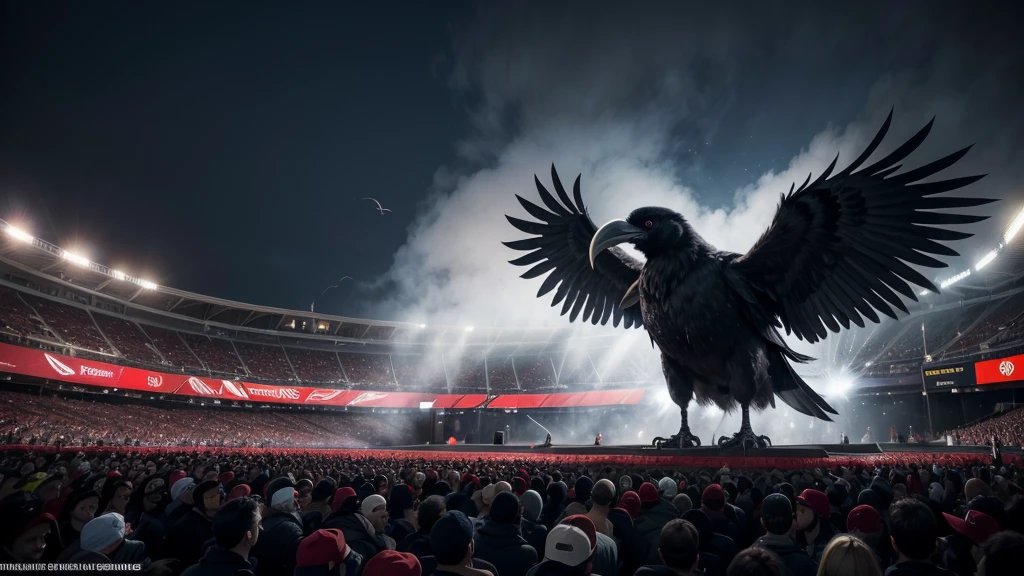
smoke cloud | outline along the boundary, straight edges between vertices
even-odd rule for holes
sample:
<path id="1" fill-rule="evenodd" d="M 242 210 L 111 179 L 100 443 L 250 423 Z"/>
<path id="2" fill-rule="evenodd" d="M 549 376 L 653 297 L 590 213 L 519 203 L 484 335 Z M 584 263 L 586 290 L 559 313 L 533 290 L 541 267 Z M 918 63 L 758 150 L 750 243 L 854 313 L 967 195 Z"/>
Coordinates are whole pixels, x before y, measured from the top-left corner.
<path id="1" fill-rule="evenodd" d="M 994 244 L 1021 204 L 1020 188 L 1023 117 L 1018 110 L 1023 58 L 1009 20 L 954 3 L 939 9 L 933 3 L 821 8 L 811 5 L 781 13 L 762 7 L 747 8 L 743 16 L 690 5 L 607 6 L 561 5 L 492 6 L 454 34 L 448 77 L 455 99 L 470 114 L 473 129 L 456 146 L 459 161 L 438 170 L 434 187 L 387 274 L 374 285 L 378 316 L 417 322 L 502 326 L 565 326 L 568 321 L 535 294 L 543 279 L 519 280 L 523 270 L 506 262 L 519 255 L 499 242 L 523 237 L 505 221 L 505 214 L 528 218 L 513 195 L 535 200 L 534 173 L 547 186 L 552 162 L 566 184 L 582 173 L 582 194 L 597 225 L 646 205 L 667 206 L 684 215 L 704 238 L 720 249 L 745 252 L 770 223 L 781 192 L 824 169 L 839 152 L 839 168 L 855 158 L 894 107 L 894 123 L 879 155 L 886 154 L 937 115 L 931 137 L 910 160 L 909 169 L 976 142 L 974 150 L 947 174 L 992 173 L 965 193 L 1008 198 L 988 212 L 995 218 L 971 229 L 979 236 L 956 246 L 965 256 L 934 276 L 940 280 L 969 265 Z M 693 422 L 703 435 L 705 422 L 717 428 L 721 417 L 710 413 Z M 796 348 L 814 355 L 821 351 L 798 342 Z M 793 429 L 809 427 L 809 420 L 794 419 Z M 586 327 L 585 333 L 614 330 Z"/>

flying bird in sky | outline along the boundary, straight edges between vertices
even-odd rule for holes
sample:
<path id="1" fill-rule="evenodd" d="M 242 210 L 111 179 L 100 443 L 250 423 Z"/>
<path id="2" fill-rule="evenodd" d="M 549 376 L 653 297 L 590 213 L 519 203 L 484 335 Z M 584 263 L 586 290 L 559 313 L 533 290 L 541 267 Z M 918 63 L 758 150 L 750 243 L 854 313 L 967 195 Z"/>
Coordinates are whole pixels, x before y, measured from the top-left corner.
<path id="1" fill-rule="evenodd" d="M 782 196 L 771 226 L 745 255 L 720 251 L 701 238 L 682 215 L 662 207 L 638 208 L 624 220 L 613 220 L 598 229 L 588 215 L 576 178 L 571 199 L 551 166 L 557 201 L 534 176 L 538 193 L 547 210 L 516 195 L 521 205 L 537 222 L 506 216 L 511 225 L 532 237 L 503 244 L 528 253 L 510 262 L 518 266 L 533 266 L 521 276 L 528 279 L 550 272 L 540 287 L 538 298 L 555 289 L 552 307 L 561 303 L 561 314 L 603 325 L 611 318 L 614 326 L 644 327 L 659 350 L 670 396 L 681 412 L 681 429 L 668 439 L 655 438 L 655 445 L 700 446 L 700 440 L 690 433 L 686 412 L 691 400 L 729 410 L 742 409 L 742 429 L 732 437 L 720 437 L 719 446 L 767 447 L 771 440 L 752 432 L 748 410 L 775 407 L 775 396 L 799 412 L 827 421 L 837 412 L 799 377 L 792 365 L 813 360 L 789 348 L 779 330 L 813 343 L 842 328 L 880 322 L 878 312 L 895 319 L 896 311 L 909 312 L 901 297 L 917 300 L 911 283 L 937 293 L 939 288 L 909 265 L 940 268 L 947 265 L 930 255 L 958 256 L 945 242 L 973 236 L 942 226 L 980 222 L 988 217 L 946 213 L 932 210 L 981 206 L 995 200 L 935 195 L 970 185 L 983 175 L 917 183 L 954 164 L 967 153 L 969 147 L 916 169 L 895 175 L 902 161 L 926 139 L 934 119 L 908 141 L 872 165 L 859 169 L 877 148 L 891 125 L 892 112 L 862 154 L 843 170 L 833 175 L 838 155 L 823 174 Z M 615 246 L 629 242 L 647 258 L 642 263 Z"/>
<path id="2" fill-rule="evenodd" d="M 382 216 L 386 212 L 391 212 L 391 210 L 383 207 L 378 200 L 374 198 L 366 197 L 361 200 L 368 200 L 373 201 L 376 205 L 379 212 Z"/>
<path id="3" fill-rule="evenodd" d="M 322 291 L 321 296 L 322 296 L 329 290 L 333 288 L 338 288 L 342 282 L 346 279 L 353 279 L 349 276 L 343 276 L 338 282 L 337 284 L 328 286 Z"/>

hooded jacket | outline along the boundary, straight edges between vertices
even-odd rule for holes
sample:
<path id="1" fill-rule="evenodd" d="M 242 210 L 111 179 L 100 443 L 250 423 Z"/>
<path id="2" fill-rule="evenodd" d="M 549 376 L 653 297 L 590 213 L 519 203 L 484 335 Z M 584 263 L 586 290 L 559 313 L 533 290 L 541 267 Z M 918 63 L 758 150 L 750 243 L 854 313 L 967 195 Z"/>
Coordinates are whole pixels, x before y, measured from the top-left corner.
<path id="1" fill-rule="evenodd" d="M 507 524 L 498 523 L 489 517 L 478 530 L 474 536 L 475 551 L 473 555 L 500 567 L 502 576 L 525 576 L 529 569 L 537 563 L 538 557 L 537 552 L 522 536 L 519 523 Z"/>
<path id="2" fill-rule="evenodd" d="M 805 549 L 797 545 L 795 541 L 787 535 L 779 535 L 769 534 L 758 539 L 752 546 L 763 548 L 775 553 L 779 557 L 791 576 L 816 576 L 818 568 L 818 563 L 807 555 Z"/>
<path id="3" fill-rule="evenodd" d="M 255 572 L 257 563 L 255 559 L 246 559 L 233 551 L 215 546 L 211 546 L 206 552 L 199 562 L 186 569 L 181 576 L 234 576 L 237 572 L 246 570 Z"/>
<path id="4" fill-rule="evenodd" d="M 290 574 L 294 571 L 296 562 L 296 552 L 304 536 L 301 520 L 293 513 L 275 511 L 275 513 L 262 520 L 262 529 L 252 553 L 259 561 L 255 572 L 256 576 L 279 574 Z"/>

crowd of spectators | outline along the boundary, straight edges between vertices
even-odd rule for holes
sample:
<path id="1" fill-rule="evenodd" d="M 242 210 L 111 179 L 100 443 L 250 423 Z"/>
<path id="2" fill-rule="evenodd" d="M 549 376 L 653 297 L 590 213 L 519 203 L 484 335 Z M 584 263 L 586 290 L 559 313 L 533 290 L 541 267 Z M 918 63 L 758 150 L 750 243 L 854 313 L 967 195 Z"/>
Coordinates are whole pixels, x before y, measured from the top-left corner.
<path id="1" fill-rule="evenodd" d="M 538 391 L 554 388 L 556 384 L 553 358 L 549 356 L 537 356 L 533 357 L 514 357 L 514 365 L 521 389 L 525 390 Z"/>
<path id="2" fill-rule="evenodd" d="M 957 445 L 988 445 L 994 438 L 1003 446 L 1024 447 L 1024 408 L 1018 408 L 975 424 L 955 430 L 950 435 Z"/>
<path id="3" fill-rule="evenodd" d="M 335 352 L 294 347 L 286 349 L 286 353 L 297 375 L 302 382 L 307 383 L 325 385 L 334 385 L 346 382 L 340 362 Z"/>
<path id="4" fill-rule="evenodd" d="M 403 390 L 410 391 L 447 390 L 447 378 L 441 355 L 428 356 L 426 355 L 400 354 L 391 355 L 391 361 L 394 368 L 397 384 Z"/>
<path id="5" fill-rule="evenodd" d="M 217 446 L 240 447 L 343 447 L 366 446 L 388 440 L 398 443 L 408 438 L 410 425 L 405 419 L 391 423 L 378 415 L 341 412 L 322 413 L 251 409 L 214 409 L 210 407 L 170 408 L 148 405 L 124 405 L 51 396 L 42 396 L 0 391 L 0 440 L 8 444 L 86 446 Z"/>
<path id="6" fill-rule="evenodd" d="M 42 297 L 26 294 L 21 296 L 27 305 L 31 307 L 52 331 L 64 342 L 77 347 L 105 354 L 113 354 L 111 347 L 99 331 L 88 312 L 84 309 L 74 306 L 62 304 Z"/>
<path id="7" fill-rule="evenodd" d="M 155 364 L 162 362 L 162 358 L 156 351 L 146 335 L 142 333 L 134 322 L 100 313 L 92 313 L 97 325 L 110 341 L 121 355 L 128 359 L 140 362 Z"/>
<path id="8" fill-rule="evenodd" d="M 861 464 L 808 469 L 698 468 L 677 469 L 604 464 L 589 466 L 552 459 L 505 457 L 466 461 L 366 456 L 360 453 L 171 450 L 155 453 L 124 449 L 92 451 L 65 450 L 58 455 L 17 451 L 0 453 L 0 563 L 65 562 L 136 563 L 148 574 L 274 575 L 339 574 L 369 576 L 548 576 L 650 576 L 654 575 L 775 576 L 997 576 L 1019 574 L 1024 550 L 1024 500 L 1019 469 L 996 460 Z"/>
<path id="9" fill-rule="evenodd" d="M 28 306 L 18 293 L 6 287 L 0 286 L 0 329 L 9 334 L 20 336 L 40 338 L 59 341 L 57 337 L 45 327 L 33 310 Z"/>
<path id="10" fill-rule="evenodd" d="M 488 373 L 488 381 L 489 389 L 497 393 L 508 392 L 514 392 L 518 390 L 517 382 L 513 364 L 513 360 L 511 356 L 504 357 L 487 357 L 486 362 Z"/>
<path id="11" fill-rule="evenodd" d="M 338 355 L 349 382 L 353 387 L 386 390 L 396 390 L 397 384 L 393 372 L 389 355 L 368 354 L 339 352 Z"/>
<path id="12" fill-rule="evenodd" d="M 1017 321 L 1024 311 L 1024 294 L 1019 294 L 1005 299 L 991 312 L 984 317 L 981 321 L 943 352 L 943 358 L 957 358 L 977 352 L 981 344 L 992 339 L 1002 331 L 1008 328 L 1014 328 L 1018 325 Z"/>
<path id="13" fill-rule="evenodd" d="M 235 346 L 250 376 L 260 380 L 279 382 L 296 382 L 296 376 L 282 347 L 278 345 L 266 345 L 254 344 L 238 341 Z"/>
<path id="14" fill-rule="evenodd" d="M 184 342 L 178 332 L 155 326 L 147 325 L 143 329 L 164 358 L 166 363 L 180 371 L 191 369 L 202 369 L 202 364 Z"/>
<path id="15" fill-rule="evenodd" d="M 246 374 L 241 361 L 236 353 L 231 341 L 218 338 L 211 338 L 207 336 L 182 332 L 181 337 L 198 358 L 203 362 L 210 371 L 237 377 Z"/>

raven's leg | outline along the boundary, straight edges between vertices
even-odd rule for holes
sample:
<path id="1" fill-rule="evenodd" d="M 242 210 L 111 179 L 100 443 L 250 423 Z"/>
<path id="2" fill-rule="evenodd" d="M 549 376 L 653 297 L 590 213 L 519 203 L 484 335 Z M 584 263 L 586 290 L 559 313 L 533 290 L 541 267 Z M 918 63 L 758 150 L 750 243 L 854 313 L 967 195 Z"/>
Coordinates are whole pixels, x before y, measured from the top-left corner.
<path id="1" fill-rule="evenodd" d="M 745 404 L 742 407 L 742 422 L 740 431 L 730 438 L 724 436 L 720 437 L 718 443 L 720 447 L 726 448 L 738 446 L 757 448 L 765 448 L 771 446 L 771 440 L 766 436 L 760 436 L 755 434 L 752 430 L 749 418 L 749 405 Z"/>
<path id="2" fill-rule="evenodd" d="M 680 409 L 681 419 L 681 425 L 678 433 L 666 439 L 659 437 L 654 439 L 653 445 L 660 447 L 677 448 L 699 447 L 701 443 L 699 438 L 691 434 L 689 430 L 687 408 L 693 396 L 694 384 L 692 375 L 677 362 L 662 353 L 663 374 L 665 375 L 670 397 Z"/>
<path id="3" fill-rule="evenodd" d="M 720 437 L 718 443 L 720 447 L 727 448 L 737 446 L 759 448 L 765 448 L 771 445 L 770 439 L 754 434 L 750 426 L 749 409 L 751 404 L 759 394 L 769 390 L 770 382 L 767 375 L 767 360 L 763 348 L 757 347 L 751 349 L 738 349 L 728 362 L 729 378 L 729 394 L 740 404 L 742 411 L 742 422 L 740 431 L 731 438 Z"/>

